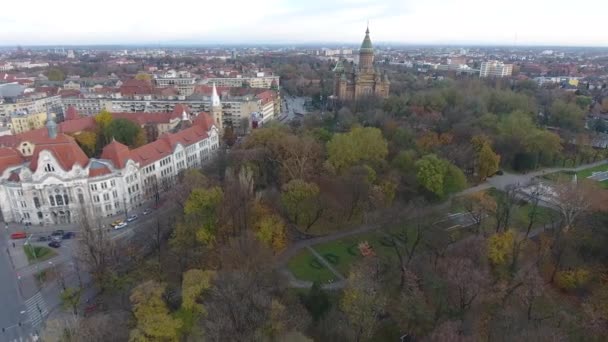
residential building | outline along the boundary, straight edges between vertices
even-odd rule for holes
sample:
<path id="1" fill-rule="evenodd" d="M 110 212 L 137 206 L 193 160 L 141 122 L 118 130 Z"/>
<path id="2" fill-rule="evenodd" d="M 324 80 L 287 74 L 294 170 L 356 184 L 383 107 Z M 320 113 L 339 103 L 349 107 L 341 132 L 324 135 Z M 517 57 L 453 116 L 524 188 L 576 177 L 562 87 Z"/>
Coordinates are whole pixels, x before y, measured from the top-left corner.
<path id="1" fill-rule="evenodd" d="M 486 61 L 481 63 L 480 72 L 480 77 L 507 77 L 512 75 L 513 65 L 511 64 L 505 64 L 499 61 Z"/>
<path id="2" fill-rule="evenodd" d="M 213 83 L 220 87 L 242 87 L 247 86 L 253 88 L 265 88 L 269 89 L 275 86 L 277 90 L 279 86 L 279 76 L 260 76 L 258 77 L 246 77 L 208 78 L 203 80 L 202 84 L 206 84 Z"/>
<path id="3" fill-rule="evenodd" d="M 159 193 L 170 188 L 180 172 L 188 168 L 199 167 L 212 158 L 219 145 L 219 131 L 208 114 L 202 112 L 180 131 L 163 134 L 155 141 L 135 149 L 131 149 L 115 140 L 103 148 L 100 158 L 88 158 L 72 137 L 60 132 L 50 114 L 46 124 L 46 129 L 36 133 L 28 132 L 14 136 L 0 137 L 0 181 L 0 204 L 4 222 L 18 222 L 45 225 L 75 223 L 86 213 L 95 217 L 125 214 L 149 201 L 158 198 Z M 190 121 L 189 116 L 182 119 Z"/>
<path id="4" fill-rule="evenodd" d="M 172 87 L 176 87 L 180 95 L 186 96 L 190 96 L 194 92 L 194 88 L 196 84 L 195 78 L 191 76 L 189 72 L 176 72 L 175 70 L 171 70 L 161 75 L 154 75 L 154 82 L 158 87 L 163 88 Z"/>
<path id="5" fill-rule="evenodd" d="M 10 118 L 10 123 L 7 125 L 11 130 L 13 134 L 17 134 L 32 130 L 37 129 L 44 127 L 47 116 L 46 112 L 30 113 L 23 111 L 13 113 Z"/>
<path id="6" fill-rule="evenodd" d="M 348 69 L 340 59 L 334 69 L 334 94 L 340 101 L 356 101 L 369 96 L 374 96 L 382 98 L 388 97 L 390 84 L 386 72 L 382 73 L 374 68 L 374 52 L 371 40 L 369 34 L 369 28 L 367 28 L 365 34 L 359 53 L 359 64 Z"/>

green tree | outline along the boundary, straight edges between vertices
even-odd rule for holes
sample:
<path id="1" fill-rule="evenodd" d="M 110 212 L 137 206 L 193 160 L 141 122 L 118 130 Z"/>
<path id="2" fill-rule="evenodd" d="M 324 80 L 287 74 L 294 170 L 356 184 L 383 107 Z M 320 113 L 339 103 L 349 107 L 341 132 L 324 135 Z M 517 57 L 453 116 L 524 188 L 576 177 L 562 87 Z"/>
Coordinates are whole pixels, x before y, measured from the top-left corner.
<path id="1" fill-rule="evenodd" d="M 145 144 L 145 134 L 140 126 L 133 122 L 127 119 L 120 118 L 111 121 L 109 125 L 105 128 L 104 133 L 105 136 L 108 141 L 113 138 L 122 143 L 130 147 L 134 148 Z"/>
<path id="2" fill-rule="evenodd" d="M 338 171 L 344 170 L 361 162 L 378 162 L 384 160 L 388 153 L 388 147 L 387 143 L 379 129 L 370 127 L 357 127 L 346 133 L 336 134 L 327 145 L 329 163 Z"/>
<path id="3" fill-rule="evenodd" d="M 558 126 L 558 127 L 576 132 L 582 131 L 584 127 L 584 111 L 580 107 L 573 103 L 567 103 L 561 100 L 557 100 L 552 105 L 550 109 L 551 116 L 549 122 L 553 125 Z"/>
<path id="4" fill-rule="evenodd" d="M 439 197 L 444 196 L 444 177 L 447 171 L 447 166 L 445 162 L 432 153 L 423 157 L 415 163 L 417 173 L 417 180 L 419 184 L 427 190 Z"/>
<path id="5" fill-rule="evenodd" d="M 193 189 L 188 198 L 184 206 L 185 220 L 188 222 L 194 224 L 198 227 L 196 235 L 199 241 L 206 244 L 214 244 L 218 230 L 220 205 L 223 199 L 223 193 L 220 187 L 214 187 L 209 189 Z"/>
<path id="6" fill-rule="evenodd" d="M 322 288 L 318 282 L 314 282 L 312 286 L 309 291 L 305 294 L 300 296 L 301 301 L 312 317 L 313 321 L 317 322 L 328 312 L 331 307 L 331 303 L 327 294 Z"/>
<path id="7" fill-rule="evenodd" d="M 286 238 L 286 231 L 284 222 L 280 216 L 271 212 L 266 208 L 258 204 L 256 209 L 257 213 L 255 214 L 257 217 L 254 227 L 255 231 L 255 235 L 257 239 L 277 253 L 285 249 L 287 243 Z"/>
<path id="8" fill-rule="evenodd" d="M 55 67 L 49 69 L 47 76 L 49 80 L 50 81 L 54 81 L 59 82 L 64 81 L 66 77 L 64 72 L 60 69 Z"/>
<path id="9" fill-rule="evenodd" d="M 164 290 L 166 285 L 152 281 L 148 281 L 139 285 L 132 290 L 130 298 L 133 307 L 133 311 L 136 321 L 136 326 L 131 332 L 129 341 L 134 342 L 163 341 L 178 341 L 179 337 L 179 330 L 182 325 L 181 321 L 172 317 L 166 304 L 163 299 Z"/>
<path id="10" fill-rule="evenodd" d="M 78 288 L 66 288 L 60 295 L 61 302 L 64 309 L 70 309 L 74 315 L 78 315 L 78 306 L 80 305 L 81 299 L 82 290 Z"/>
<path id="11" fill-rule="evenodd" d="M 281 202 L 287 211 L 288 217 L 295 225 L 303 224 L 307 231 L 320 218 L 323 208 L 319 202 L 319 197 L 320 191 L 318 186 L 314 183 L 306 182 L 300 179 L 294 179 L 288 183 L 283 187 L 283 191 L 281 195 Z"/>
<path id="12" fill-rule="evenodd" d="M 443 193 L 446 195 L 458 192 L 466 188 L 467 184 L 466 178 L 464 174 L 461 169 L 454 165 L 446 161 L 447 166 L 446 167 L 446 171 L 443 182 L 444 184 Z"/>

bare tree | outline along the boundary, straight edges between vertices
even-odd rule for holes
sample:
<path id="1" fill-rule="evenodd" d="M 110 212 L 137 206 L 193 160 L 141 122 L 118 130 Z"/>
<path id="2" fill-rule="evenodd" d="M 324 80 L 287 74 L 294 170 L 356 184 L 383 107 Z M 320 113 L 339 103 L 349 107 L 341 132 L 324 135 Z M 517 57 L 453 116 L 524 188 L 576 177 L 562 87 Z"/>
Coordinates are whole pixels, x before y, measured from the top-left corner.
<path id="1" fill-rule="evenodd" d="M 87 210 L 87 208 L 82 208 L 79 223 L 81 229 L 78 247 L 78 254 L 77 258 L 86 266 L 93 279 L 102 291 L 105 289 L 106 282 L 115 270 L 114 267 L 119 262 L 118 253 L 115 243 L 109 236 L 109 228 L 102 227 L 101 223 L 93 218 L 91 214 L 92 210 Z"/>

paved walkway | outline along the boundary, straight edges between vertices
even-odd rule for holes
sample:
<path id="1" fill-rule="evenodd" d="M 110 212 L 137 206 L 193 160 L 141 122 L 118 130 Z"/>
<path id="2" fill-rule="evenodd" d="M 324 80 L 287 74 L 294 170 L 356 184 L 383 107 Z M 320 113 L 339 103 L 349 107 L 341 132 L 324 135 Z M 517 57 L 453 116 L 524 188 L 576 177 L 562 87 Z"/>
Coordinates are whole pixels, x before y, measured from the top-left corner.
<path id="1" fill-rule="evenodd" d="M 308 288 L 312 286 L 312 282 L 296 279 L 287 268 L 288 261 L 304 248 L 309 249 L 324 265 L 329 266 L 328 269 L 338 276 L 338 274 L 324 258 L 317 253 L 311 247 L 315 245 L 333 241 L 352 236 L 361 234 L 375 230 L 385 226 L 377 223 L 365 223 L 355 229 L 347 231 L 342 231 L 323 236 L 297 242 L 277 256 L 277 266 L 287 277 L 292 287 L 301 288 Z M 576 172 L 601 165 L 607 164 L 608 160 L 602 160 L 600 161 L 583 165 L 573 168 L 547 168 L 538 170 L 524 174 L 515 174 L 506 172 L 502 175 L 489 178 L 486 182 L 464 190 L 454 195 L 456 197 L 488 189 L 492 187 L 503 190 L 509 186 L 520 184 L 520 185 L 529 184 L 533 178 L 547 174 L 563 171 L 569 171 Z M 323 285 L 323 289 L 333 289 L 343 287 L 345 282 L 343 276 L 340 281 Z M 533 230 L 529 237 L 533 237 L 543 231 L 544 227 Z"/>
<path id="2" fill-rule="evenodd" d="M 340 280 L 345 280 L 345 277 L 340 273 L 322 256 L 315 250 L 312 247 L 308 246 L 306 248 L 327 268 Z"/>

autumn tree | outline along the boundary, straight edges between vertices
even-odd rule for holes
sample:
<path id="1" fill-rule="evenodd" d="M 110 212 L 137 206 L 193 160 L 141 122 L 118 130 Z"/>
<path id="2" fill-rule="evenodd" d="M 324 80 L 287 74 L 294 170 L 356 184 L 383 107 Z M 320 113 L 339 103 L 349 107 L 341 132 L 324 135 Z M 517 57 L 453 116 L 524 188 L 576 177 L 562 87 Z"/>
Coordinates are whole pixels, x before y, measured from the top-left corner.
<path id="1" fill-rule="evenodd" d="M 60 82 L 64 81 L 66 77 L 64 72 L 61 69 L 54 67 L 48 70 L 47 76 L 50 82 L 51 81 Z"/>
<path id="2" fill-rule="evenodd" d="M 324 211 L 324 207 L 320 202 L 320 192 L 319 187 L 314 183 L 310 183 L 299 179 L 295 179 L 283 186 L 283 191 L 281 195 L 281 202 L 287 212 L 289 219 L 296 225 L 303 225 L 306 232 L 318 221 Z"/>
<path id="3" fill-rule="evenodd" d="M 68 288 L 61 292 L 60 297 L 63 308 L 71 310 L 74 315 L 78 315 L 78 308 L 81 302 L 82 289 L 78 288 Z"/>
<path id="4" fill-rule="evenodd" d="M 344 170 L 361 162 L 368 162 L 375 163 L 384 160 L 388 153 L 388 146 L 379 129 L 370 127 L 357 127 L 346 133 L 342 133 L 334 135 L 331 141 L 327 144 L 328 158 L 328 162 L 338 171 Z"/>
<path id="5" fill-rule="evenodd" d="M 480 137 L 474 137 L 472 140 L 476 153 L 476 172 L 479 178 L 483 181 L 488 177 L 494 175 L 498 171 L 500 162 L 500 156 L 493 151 L 489 141 L 489 139 L 484 139 Z"/>
<path id="6" fill-rule="evenodd" d="M 254 225 L 255 235 L 259 240 L 276 253 L 280 252 L 285 248 L 287 243 L 286 238 L 286 228 L 282 218 L 277 214 L 272 212 L 268 207 L 261 203 L 257 202 L 254 208 Z"/>
<path id="7" fill-rule="evenodd" d="M 97 136 L 95 132 L 88 131 L 84 131 L 74 136 L 75 139 L 78 144 L 83 150 L 88 157 L 93 157 L 97 151 Z"/>
<path id="8" fill-rule="evenodd" d="M 582 131 L 584 124 L 584 111 L 578 106 L 574 103 L 568 103 L 562 100 L 556 100 L 552 105 L 550 109 L 551 116 L 550 117 L 550 124 L 572 131 Z"/>
<path id="9" fill-rule="evenodd" d="M 111 137 L 106 134 L 109 126 L 113 119 L 111 113 L 104 109 L 97 114 L 94 118 L 96 124 L 96 128 L 97 136 L 100 141 L 99 146 L 105 146 L 111 141 Z"/>
<path id="10" fill-rule="evenodd" d="M 458 199 L 458 201 L 464 208 L 469 215 L 473 220 L 476 226 L 476 230 L 479 235 L 481 231 L 482 224 L 484 219 L 496 211 L 496 207 L 497 205 L 495 199 L 491 195 L 484 191 L 477 192 L 465 195 Z"/>
<path id="11" fill-rule="evenodd" d="M 380 275 L 380 265 L 377 257 L 371 256 L 363 258 L 360 263 L 351 269 L 340 303 L 340 308 L 346 315 L 351 325 L 354 329 L 355 341 L 363 341 L 370 340 L 373 334 L 381 316 L 385 310 L 387 299 L 381 288 Z"/>
<path id="12" fill-rule="evenodd" d="M 133 305 L 133 311 L 136 321 L 136 327 L 131 331 L 129 341 L 135 342 L 154 341 L 177 341 L 179 337 L 178 332 L 182 325 L 181 321 L 174 318 L 170 315 L 169 309 L 163 298 L 166 285 L 152 281 L 148 281 L 139 285 L 132 290 L 130 298 Z"/>
<path id="13" fill-rule="evenodd" d="M 198 241 L 205 244 L 214 244 L 219 227 L 219 213 L 224 195 L 222 189 L 218 187 L 213 187 L 208 189 L 193 189 L 190 194 L 185 204 L 184 211 L 186 224 L 194 224 L 197 228 L 196 236 Z"/>

